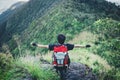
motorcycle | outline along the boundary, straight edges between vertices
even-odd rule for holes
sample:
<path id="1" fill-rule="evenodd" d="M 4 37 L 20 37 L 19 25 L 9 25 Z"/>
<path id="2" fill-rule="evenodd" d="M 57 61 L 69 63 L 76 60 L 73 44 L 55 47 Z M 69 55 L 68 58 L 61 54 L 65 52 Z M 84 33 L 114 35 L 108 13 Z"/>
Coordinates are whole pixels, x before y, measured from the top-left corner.
<path id="1" fill-rule="evenodd" d="M 61 80 L 65 80 L 65 74 L 67 70 L 69 65 L 68 58 L 68 53 L 59 52 L 57 53 L 53 53 L 53 63 L 52 63 L 54 67 L 56 70 L 56 71 L 60 76 Z"/>
<path id="2" fill-rule="evenodd" d="M 60 76 L 61 80 L 65 80 L 65 76 L 70 63 L 70 60 L 65 46 L 61 46 L 60 48 L 56 48 L 56 49 L 53 54 L 53 58 L 52 56 L 53 59 L 52 64 L 56 70 L 56 71 Z M 36 46 L 42 48 L 48 48 L 48 45 L 42 45 L 34 43 L 31 44 L 34 46 Z M 78 45 L 76 45 L 73 47 L 78 48 L 83 48 L 92 47 L 89 45 L 84 46 Z M 61 52 L 61 50 L 62 50 L 62 51 Z M 57 53 L 57 51 L 58 51 L 58 52 Z"/>

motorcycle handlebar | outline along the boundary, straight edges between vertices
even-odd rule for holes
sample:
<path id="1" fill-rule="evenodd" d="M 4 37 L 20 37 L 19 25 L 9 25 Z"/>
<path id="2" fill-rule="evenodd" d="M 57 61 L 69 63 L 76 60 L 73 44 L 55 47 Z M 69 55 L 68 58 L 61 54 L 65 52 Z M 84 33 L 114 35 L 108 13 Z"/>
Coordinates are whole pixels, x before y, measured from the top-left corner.
<path id="1" fill-rule="evenodd" d="M 35 43 L 31 43 L 32 46 L 37 46 L 37 44 Z"/>
<path id="2" fill-rule="evenodd" d="M 86 45 L 86 49 L 87 48 L 91 47 L 91 45 Z"/>

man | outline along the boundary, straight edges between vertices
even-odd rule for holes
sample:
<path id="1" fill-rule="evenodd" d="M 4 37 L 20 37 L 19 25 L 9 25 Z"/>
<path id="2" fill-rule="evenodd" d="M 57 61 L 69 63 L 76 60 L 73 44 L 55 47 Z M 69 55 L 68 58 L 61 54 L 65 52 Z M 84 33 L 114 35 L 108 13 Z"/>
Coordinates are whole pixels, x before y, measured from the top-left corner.
<path id="1" fill-rule="evenodd" d="M 63 34 L 59 34 L 57 37 L 58 43 L 56 44 L 43 45 L 34 43 L 31 44 L 34 46 L 36 46 L 42 48 L 47 48 L 52 51 L 55 51 L 55 47 L 57 46 L 61 46 L 64 45 L 67 49 L 67 51 L 72 50 L 74 48 L 86 48 L 91 46 L 89 45 L 84 46 L 82 45 L 76 45 L 67 43 L 67 44 L 64 43 L 66 39 L 66 38 Z M 70 64 L 70 60 L 68 55 L 67 54 L 68 58 L 68 66 Z M 64 51 L 65 51 L 65 50 L 64 49 Z"/>
<path id="2" fill-rule="evenodd" d="M 42 48 L 48 48 L 49 50 L 53 50 L 54 46 L 58 45 L 62 45 L 63 44 L 67 46 L 68 50 L 72 50 L 74 48 L 86 48 L 91 46 L 89 45 L 85 45 L 87 46 L 80 45 L 68 44 L 64 44 L 64 43 L 66 39 L 66 37 L 62 34 L 60 34 L 57 36 L 58 44 L 54 44 L 44 45 L 33 43 L 31 44 L 34 46 L 36 46 Z"/>

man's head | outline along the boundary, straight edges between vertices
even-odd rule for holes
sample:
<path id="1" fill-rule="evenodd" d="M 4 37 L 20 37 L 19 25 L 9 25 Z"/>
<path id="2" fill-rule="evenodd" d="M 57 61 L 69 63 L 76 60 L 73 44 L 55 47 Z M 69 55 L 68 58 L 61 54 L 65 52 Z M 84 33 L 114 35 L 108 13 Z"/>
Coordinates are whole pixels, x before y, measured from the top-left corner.
<path id="1" fill-rule="evenodd" d="M 57 37 L 57 39 L 60 44 L 64 44 L 66 38 L 63 34 L 59 34 Z"/>

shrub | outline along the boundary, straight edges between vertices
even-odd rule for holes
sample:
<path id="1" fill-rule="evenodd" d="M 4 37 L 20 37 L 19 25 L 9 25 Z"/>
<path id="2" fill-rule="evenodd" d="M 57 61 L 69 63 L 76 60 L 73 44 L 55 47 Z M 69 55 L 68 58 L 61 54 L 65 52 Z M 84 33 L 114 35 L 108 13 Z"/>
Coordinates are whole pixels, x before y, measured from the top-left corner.
<path id="1" fill-rule="evenodd" d="M 4 71 L 8 70 L 8 68 L 9 70 L 11 66 L 12 68 L 13 58 L 11 54 L 8 54 L 0 53 L 0 69 Z"/>
<path id="2" fill-rule="evenodd" d="M 24 70 L 25 68 L 28 72 L 29 73 L 30 73 L 33 79 L 34 80 L 59 80 L 59 78 L 55 71 L 53 71 L 50 67 L 49 69 L 49 65 L 46 67 L 42 67 L 41 61 L 40 63 L 39 61 L 36 57 L 30 56 L 26 56 L 28 57 L 21 57 L 16 61 L 17 65 L 24 67 Z"/>
<path id="3" fill-rule="evenodd" d="M 13 58 L 11 54 L 8 54 L 0 53 L 0 78 L 3 79 L 9 70 L 12 68 L 13 64 Z"/>

